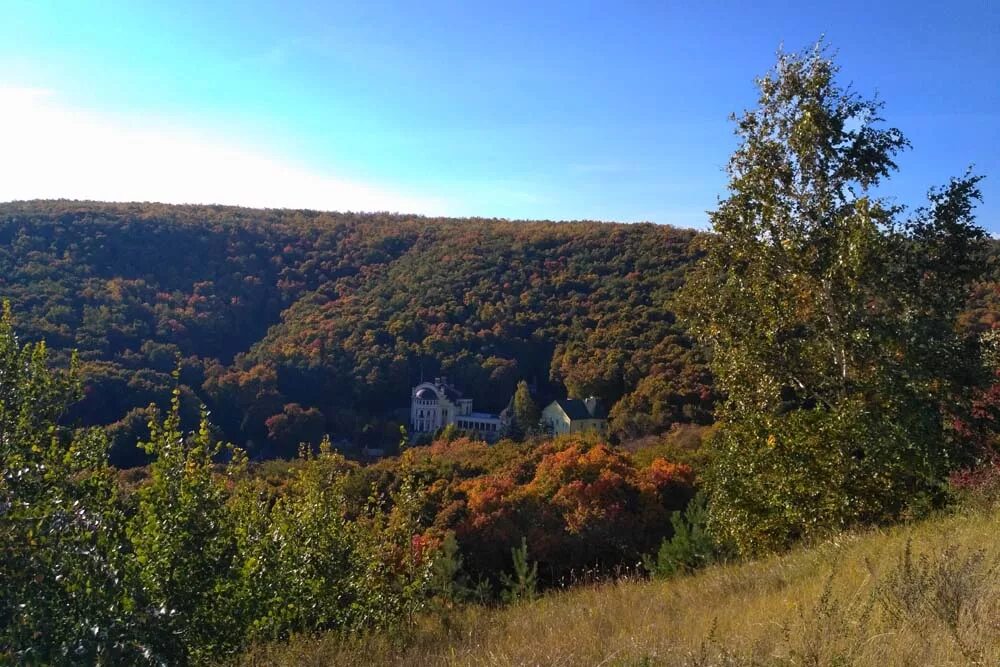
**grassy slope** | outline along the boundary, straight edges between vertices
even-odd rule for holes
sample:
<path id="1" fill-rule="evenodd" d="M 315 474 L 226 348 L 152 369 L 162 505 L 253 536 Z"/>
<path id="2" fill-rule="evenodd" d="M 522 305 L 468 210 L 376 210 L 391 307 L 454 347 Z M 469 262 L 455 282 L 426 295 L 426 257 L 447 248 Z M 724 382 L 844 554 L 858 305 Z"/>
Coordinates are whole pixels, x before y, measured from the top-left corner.
<path id="1" fill-rule="evenodd" d="M 1000 665 L 1000 511 L 964 513 L 888 530 L 844 535 L 818 546 L 753 563 L 713 567 L 699 574 L 667 582 L 621 582 L 580 588 L 547 596 L 535 602 L 493 611 L 473 608 L 453 613 L 447 622 L 427 622 L 404 640 L 377 637 L 344 641 L 332 637 L 293 640 L 289 645 L 257 649 L 242 659 L 247 665 L 660 665 L 933 665 Z M 912 545 L 912 567 L 903 565 L 908 542 Z"/>

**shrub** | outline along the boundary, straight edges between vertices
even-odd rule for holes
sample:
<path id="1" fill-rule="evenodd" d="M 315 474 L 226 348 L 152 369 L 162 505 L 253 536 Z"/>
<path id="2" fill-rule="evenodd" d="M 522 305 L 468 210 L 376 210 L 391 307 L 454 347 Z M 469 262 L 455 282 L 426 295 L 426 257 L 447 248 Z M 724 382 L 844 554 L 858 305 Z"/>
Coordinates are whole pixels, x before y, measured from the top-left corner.
<path id="1" fill-rule="evenodd" d="M 180 390 L 175 388 L 170 410 L 162 419 L 156 416 L 149 422 L 150 438 L 142 447 L 153 457 L 149 483 L 139 489 L 136 512 L 129 526 L 129 537 L 141 587 L 141 601 L 156 615 L 157 659 L 177 663 L 198 662 L 234 651 L 243 641 L 244 620 L 236 613 L 240 606 L 237 594 L 240 590 L 237 544 L 233 527 L 233 516 L 226 506 L 227 494 L 222 482 L 213 472 L 212 459 L 221 450 L 221 444 L 213 441 L 207 419 L 204 414 L 198 432 L 186 433 L 181 430 Z"/>
<path id="2" fill-rule="evenodd" d="M 520 546 L 516 548 L 511 547 L 511 555 L 513 566 L 513 576 L 501 572 L 501 580 L 504 587 L 502 595 L 505 602 L 529 601 L 536 598 L 538 589 L 537 562 L 529 562 L 527 542 L 523 537 Z"/>
<path id="3" fill-rule="evenodd" d="M 671 516 L 671 524 L 674 534 L 668 539 L 664 539 L 654 558 L 648 556 L 644 558 L 644 566 L 651 575 L 658 577 L 667 577 L 691 572 L 714 562 L 718 554 L 718 547 L 707 529 L 708 516 L 705 495 L 699 492 L 684 511 L 674 511 Z"/>
<path id="4" fill-rule="evenodd" d="M 70 401 L 80 394 L 75 359 L 64 373 L 49 368 L 47 347 L 42 343 L 20 345 L 14 333 L 11 311 L 5 302 L 0 321 L 0 550 L 0 661 L 43 664 L 131 661 L 142 659 L 145 648 L 140 638 L 144 620 L 128 594 L 130 574 L 123 550 L 125 520 L 117 490 L 116 476 L 106 462 L 107 439 L 100 431 L 89 430 L 71 434 L 59 427 L 57 422 Z"/>
<path id="5" fill-rule="evenodd" d="M 798 540 L 819 537 L 855 524 L 891 522 L 941 504 L 947 498 L 942 472 L 948 464 L 948 450 L 929 452 L 920 444 L 921 435 L 934 430 L 938 421 L 935 414 L 891 415 L 878 412 L 847 402 L 834 411 L 824 409 L 796 410 L 783 415 L 754 415 L 720 429 L 714 440 L 716 461 L 707 479 L 712 495 L 709 526 L 718 539 L 731 543 L 743 554 L 758 554 L 786 548 Z"/>

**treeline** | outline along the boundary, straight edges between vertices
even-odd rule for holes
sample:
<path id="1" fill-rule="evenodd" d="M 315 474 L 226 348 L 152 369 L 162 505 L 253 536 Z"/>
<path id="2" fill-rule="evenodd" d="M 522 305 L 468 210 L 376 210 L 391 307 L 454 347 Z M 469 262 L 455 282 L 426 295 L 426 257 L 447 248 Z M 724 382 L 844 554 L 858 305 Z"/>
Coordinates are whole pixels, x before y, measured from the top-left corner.
<path id="1" fill-rule="evenodd" d="M 112 437 L 114 462 L 127 466 L 147 461 L 134 444 L 145 436 L 151 402 L 165 409 L 172 387 L 171 372 L 180 365 L 184 421 L 195 423 L 198 405 L 204 402 L 225 439 L 247 447 L 252 457 L 293 456 L 300 441 L 317 442 L 326 433 L 342 445 L 395 447 L 410 388 L 419 378 L 445 374 L 476 401 L 477 409 L 500 410 L 520 379 L 537 386 L 539 402 L 565 395 L 599 395 L 611 410 L 613 437 L 624 440 L 665 431 L 675 422 L 709 422 L 715 397 L 704 361 L 671 315 L 670 300 L 693 256 L 693 232 L 662 226 L 434 219 L 385 214 L 338 214 L 207 207 L 59 202 L 0 204 L 0 296 L 12 300 L 24 338 L 45 341 L 61 360 L 77 349 L 85 382 L 84 397 L 65 418 L 74 424 L 107 426 Z"/>

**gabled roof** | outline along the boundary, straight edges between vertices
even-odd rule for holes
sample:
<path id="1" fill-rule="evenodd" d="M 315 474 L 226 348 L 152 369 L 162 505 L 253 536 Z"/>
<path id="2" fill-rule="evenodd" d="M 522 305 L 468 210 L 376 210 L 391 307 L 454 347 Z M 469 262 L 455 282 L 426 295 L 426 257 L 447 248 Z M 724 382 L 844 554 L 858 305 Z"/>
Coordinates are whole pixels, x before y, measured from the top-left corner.
<path id="1" fill-rule="evenodd" d="M 602 401 L 598 400 L 594 406 L 593 410 L 590 414 L 592 419 L 606 419 L 610 416 L 607 410 L 606 410 Z"/>
<path id="2" fill-rule="evenodd" d="M 603 419 L 604 417 L 599 408 L 594 415 L 590 413 L 584 401 L 577 399 L 558 399 L 553 402 L 572 420 L 580 420 Z"/>

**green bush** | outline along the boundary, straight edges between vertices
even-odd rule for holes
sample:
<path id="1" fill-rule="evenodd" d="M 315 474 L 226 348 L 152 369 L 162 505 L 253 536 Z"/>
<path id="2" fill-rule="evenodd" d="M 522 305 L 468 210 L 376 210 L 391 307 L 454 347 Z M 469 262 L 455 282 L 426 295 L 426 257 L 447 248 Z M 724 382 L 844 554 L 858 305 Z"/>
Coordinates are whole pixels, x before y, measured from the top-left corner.
<path id="1" fill-rule="evenodd" d="M 528 558 L 528 550 L 526 538 L 522 538 L 520 547 L 511 547 L 511 554 L 513 566 L 513 574 L 501 573 L 501 582 L 504 588 L 502 595 L 504 601 L 510 603 L 524 600 L 529 601 L 535 599 L 538 595 L 538 579 L 537 574 L 538 566 L 537 562 L 530 562 Z"/>
<path id="2" fill-rule="evenodd" d="M 890 522 L 939 505 L 945 500 L 944 472 L 948 464 L 947 451 L 935 451 L 928 441 L 934 440 L 939 425 L 937 414 L 880 414 L 863 408 L 861 402 L 846 401 L 835 409 L 798 410 L 782 415 L 756 415 L 744 417 L 740 422 L 722 424 L 714 439 L 716 459 L 706 480 L 712 492 L 709 526 L 718 539 L 733 544 L 742 554 L 758 554 L 786 548 L 798 540 L 819 537 L 857 524 Z"/>
<path id="3" fill-rule="evenodd" d="M 154 609 L 161 643 L 158 658 L 170 662 L 201 662 L 211 657 L 235 651 L 242 640 L 242 621 L 232 603 L 240 586 L 233 518 L 226 505 L 226 490 L 213 471 L 212 462 L 222 445 L 212 440 L 209 424 L 204 416 L 197 433 L 183 433 L 180 424 L 180 389 L 175 389 L 170 412 L 161 420 L 156 416 L 150 422 L 151 439 L 142 446 L 153 458 L 150 468 L 151 481 L 139 490 L 136 512 L 129 526 L 129 537 L 137 568 L 143 601 Z"/>
<path id="4" fill-rule="evenodd" d="M 129 564 L 119 545 L 125 542 L 123 512 L 114 474 L 106 462 L 107 439 L 98 431 L 83 431 L 73 434 L 59 428 L 58 421 L 68 403 L 80 394 L 75 360 L 65 372 L 50 371 L 47 350 L 43 343 L 20 345 L 15 335 L 9 306 L 4 304 L 0 325 L 0 556 L 0 661 L 32 664 L 109 663 L 139 659 L 146 648 L 138 638 L 146 620 L 128 593 Z"/>
<path id="5" fill-rule="evenodd" d="M 684 511 L 674 511 L 671 516 L 673 535 L 663 541 L 654 558 L 649 556 L 644 559 L 644 566 L 651 575 L 664 578 L 680 574 L 688 573 L 715 562 L 719 550 L 715 541 L 707 529 L 708 516 L 706 498 L 704 494 L 699 492 Z"/>

